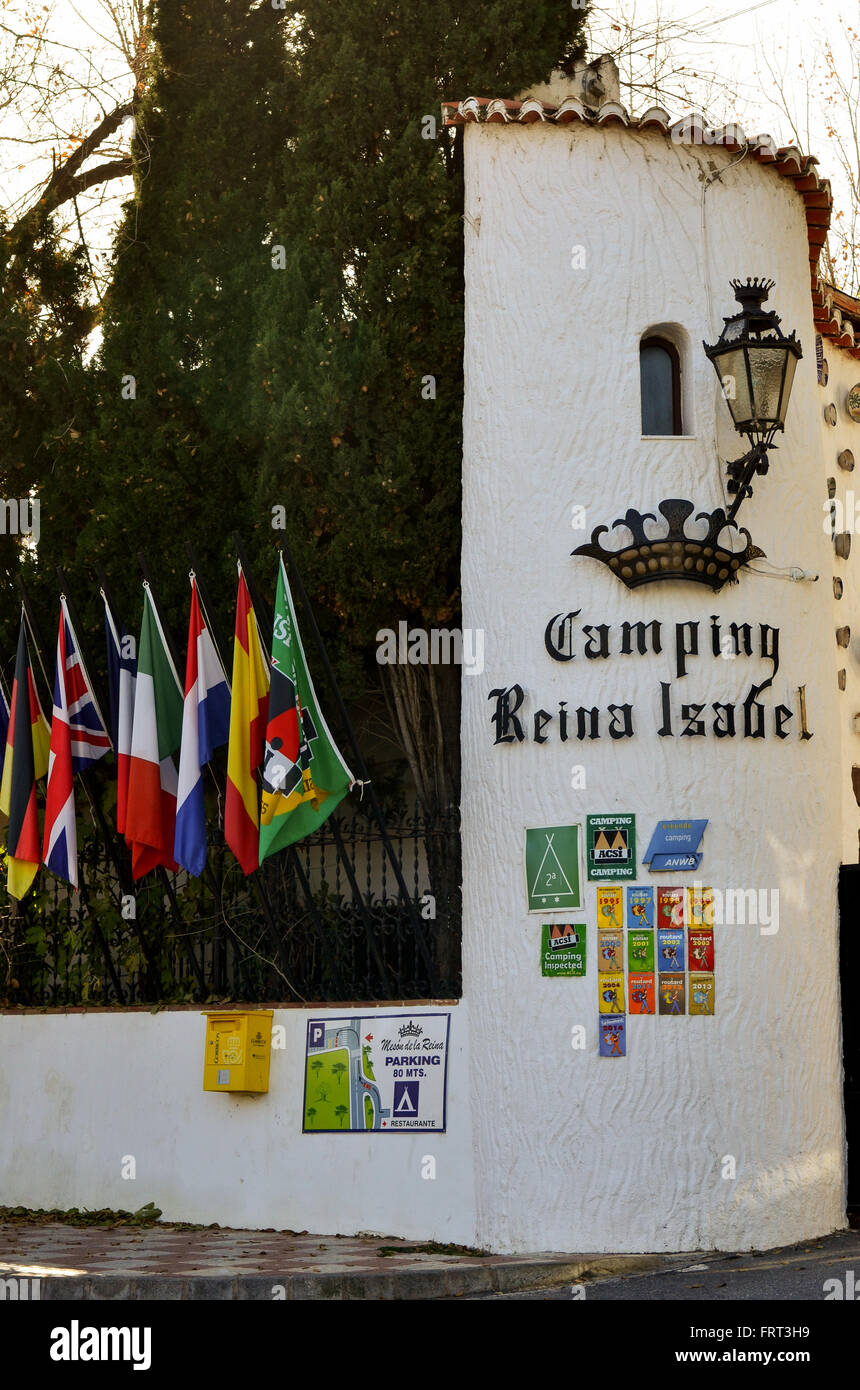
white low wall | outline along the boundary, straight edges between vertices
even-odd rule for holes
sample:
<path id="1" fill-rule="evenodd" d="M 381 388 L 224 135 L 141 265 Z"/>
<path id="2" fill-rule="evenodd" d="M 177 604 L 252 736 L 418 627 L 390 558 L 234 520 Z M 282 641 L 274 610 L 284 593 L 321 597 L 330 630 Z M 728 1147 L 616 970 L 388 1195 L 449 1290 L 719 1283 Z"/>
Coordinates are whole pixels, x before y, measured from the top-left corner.
<path id="1" fill-rule="evenodd" d="M 269 1093 L 258 1096 L 233 1096 L 202 1091 L 205 1019 L 196 1011 L 0 1015 L 0 1205 L 135 1209 L 152 1200 L 168 1219 L 237 1227 L 309 1230 L 350 1235 L 365 1231 L 416 1239 L 475 1244 L 467 1057 L 467 1010 L 426 1004 L 406 1011 L 381 1005 L 378 1014 L 450 1011 L 447 1133 L 302 1134 L 303 1077 L 308 1019 L 374 1013 L 371 1007 L 275 1011 L 273 1023 L 285 1026 L 286 1047 L 272 1052 Z M 137 1163 L 134 1181 L 122 1178 L 123 1160 L 131 1154 Z M 422 1178 L 423 1158 L 435 1157 L 436 1179 Z"/>

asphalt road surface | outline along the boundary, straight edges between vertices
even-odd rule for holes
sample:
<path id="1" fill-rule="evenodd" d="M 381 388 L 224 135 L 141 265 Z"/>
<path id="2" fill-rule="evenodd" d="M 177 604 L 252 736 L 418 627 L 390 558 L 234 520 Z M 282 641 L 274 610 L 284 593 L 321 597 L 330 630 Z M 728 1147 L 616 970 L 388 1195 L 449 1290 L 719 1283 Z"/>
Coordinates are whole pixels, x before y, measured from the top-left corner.
<path id="1" fill-rule="evenodd" d="M 690 1255 L 689 1262 L 667 1271 L 594 1280 L 583 1283 L 585 1301 L 692 1301 L 715 1302 L 731 1300 L 764 1301 L 826 1301 L 825 1280 L 839 1280 L 843 1290 L 860 1302 L 860 1231 L 851 1230 L 799 1245 L 755 1253 Z M 509 1294 L 468 1296 L 484 1300 L 497 1299 L 568 1301 L 574 1296 L 569 1282 L 562 1287 Z"/>

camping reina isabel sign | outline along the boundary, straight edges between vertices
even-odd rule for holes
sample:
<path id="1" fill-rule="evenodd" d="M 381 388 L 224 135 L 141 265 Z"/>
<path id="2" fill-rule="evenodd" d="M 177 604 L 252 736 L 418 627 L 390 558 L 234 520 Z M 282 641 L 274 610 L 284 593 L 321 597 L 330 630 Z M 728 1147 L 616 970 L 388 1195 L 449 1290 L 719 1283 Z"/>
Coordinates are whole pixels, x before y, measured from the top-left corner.
<path id="1" fill-rule="evenodd" d="M 671 678 L 656 681 L 647 714 L 659 738 L 772 739 L 782 742 L 791 738 L 810 739 L 804 685 L 797 687 L 795 708 L 767 698 L 780 668 L 780 629 L 767 623 L 723 623 L 719 615 L 665 625 L 657 620 L 614 624 L 577 622 L 581 609 L 553 615 L 543 633 L 544 648 L 553 661 L 565 664 L 574 662 L 627 663 L 630 659 L 666 654 L 672 669 L 661 673 Z M 631 702 L 608 702 L 604 708 L 577 706 L 570 700 L 559 700 L 554 710 L 530 706 L 524 686 L 516 681 L 489 691 L 495 746 L 530 741 L 542 745 L 609 738 L 614 741 L 634 738 L 639 731 L 644 713 Z M 723 701 L 695 701 L 676 694 L 675 683 L 694 673 L 702 659 L 725 661 L 739 674 L 737 699 Z M 764 672 L 756 679 L 749 679 L 748 662 L 764 663 Z"/>

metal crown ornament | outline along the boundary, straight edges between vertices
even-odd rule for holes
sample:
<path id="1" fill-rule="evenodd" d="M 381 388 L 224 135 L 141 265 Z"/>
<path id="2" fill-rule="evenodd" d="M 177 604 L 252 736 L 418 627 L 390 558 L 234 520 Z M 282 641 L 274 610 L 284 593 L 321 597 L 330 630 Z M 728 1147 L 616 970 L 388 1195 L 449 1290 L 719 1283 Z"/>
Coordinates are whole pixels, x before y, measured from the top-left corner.
<path id="1" fill-rule="evenodd" d="M 632 534 L 633 543 L 617 550 L 605 549 L 599 538 L 611 528 L 603 524 L 593 530 L 590 543 L 577 547 L 571 554 L 588 556 L 605 564 L 630 589 L 662 580 L 683 580 L 699 583 L 717 591 L 727 582 L 736 580 L 737 571 L 754 559 L 764 557 L 764 552 L 752 543 L 749 532 L 728 519 L 724 508 L 696 513 L 695 521 L 708 520 L 708 529 L 705 537 L 695 538 L 686 534 L 686 524 L 695 510 L 695 504 L 686 499 L 665 499 L 658 504 L 658 510 L 668 524 L 667 534 L 655 538 L 646 535 L 645 522 L 658 519 L 651 513 L 643 514 L 633 508 L 613 523 L 613 527 L 626 526 Z M 718 540 L 726 529 L 745 539 L 744 549 L 730 550 Z"/>

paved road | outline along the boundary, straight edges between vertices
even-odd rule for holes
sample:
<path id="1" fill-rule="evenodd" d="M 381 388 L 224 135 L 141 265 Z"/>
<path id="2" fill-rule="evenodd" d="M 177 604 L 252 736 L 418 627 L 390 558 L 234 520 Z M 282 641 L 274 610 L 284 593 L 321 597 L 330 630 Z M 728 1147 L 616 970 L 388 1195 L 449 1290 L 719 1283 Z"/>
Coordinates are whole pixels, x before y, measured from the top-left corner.
<path id="1" fill-rule="evenodd" d="M 825 1301 L 824 1281 L 838 1278 L 845 1290 L 847 1271 L 853 1271 L 855 1301 L 860 1301 L 860 1231 L 841 1232 L 821 1240 L 755 1254 L 690 1256 L 690 1263 L 677 1270 L 594 1280 L 583 1285 L 586 1301 L 668 1301 L 683 1300 L 713 1302 L 729 1300 L 768 1301 Z M 571 1286 L 566 1283 L 563 1287 L 510 1294 L 470 1295 L 478 1299 L 572 1300 Z"/>

